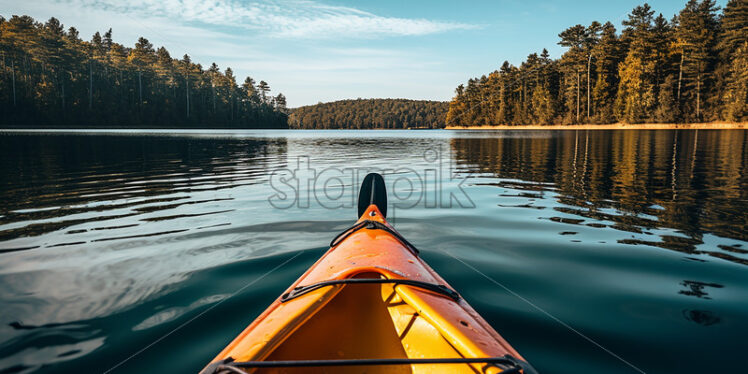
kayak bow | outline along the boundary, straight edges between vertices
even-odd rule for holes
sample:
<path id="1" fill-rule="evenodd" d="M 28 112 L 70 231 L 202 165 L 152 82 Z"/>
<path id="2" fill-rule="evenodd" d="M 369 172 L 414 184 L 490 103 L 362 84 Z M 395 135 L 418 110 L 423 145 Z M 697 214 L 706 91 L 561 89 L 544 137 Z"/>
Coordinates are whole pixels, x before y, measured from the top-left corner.
<path id="1" fill-rule="evenodd" d="M 355 225 L 343 232 L 331 242 L 331 248 L 289 288 L 202 370 L 202 374 L 258 372 L 262 373 L 341 372 L 394 373 L 535 373 L 531 366 L 433 270 L 418 255 L 418 250 L 398 233 L 386 220 L 386 194 L 382 177 L 371 173 L 364 181 L 359 198 L 359 218 Z"/>

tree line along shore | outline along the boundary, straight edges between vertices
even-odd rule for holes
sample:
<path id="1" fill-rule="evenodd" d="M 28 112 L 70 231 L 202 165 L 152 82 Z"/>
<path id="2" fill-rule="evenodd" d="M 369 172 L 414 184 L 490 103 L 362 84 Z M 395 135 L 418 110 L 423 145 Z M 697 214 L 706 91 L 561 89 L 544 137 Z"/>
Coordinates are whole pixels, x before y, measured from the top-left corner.
<path id="1" fill-rule="evenodd" d="M 446 126 L 445 129 L 452 130 L 682 130 L 717 130 L 748 129 L 748 122 L 707 122 L 703 123 L 639 123 L 635 124 L 625 123 L 597 124 L 580 124 L 558 125 L 553 124 L 549 125 L 494 125 L 472 126 Z"/>
<path id="2" fill-rule="evenodd" d="M 460 127 L 525 125 L 625 124 L 656 123 L 685 123 L 718 122 L 739 123 L 748 121 L 748 0 L 730 0 L 721 12 L 713 0 L 689 0 L 681 11 L 669 20 L 646 4 L 635 7 L 624 22 L 620 35 L 612 23 L 592 22 L 589 26 L 575 25 L 561 32 L 559 44 L 568 49 L 559 59 L 551 59 L 545 48 L 540 54 L 532 53 L 517 67 L 505 61 L 500 69 L 457 87 L 446 118 L 447 127 Z"/>
<path id="3" fill-rule="evenodd" d="M 286 98 L 283 94 L 271 95 L 269 83 L 248 77 L 239 85 L 231 68 L 221 71 L 215 62 L 206 69 L 186 55 L 179 59 L 173 58 L 165 47 L 156 48 L 142 36 L 132 48 L 113 41 L 111 28 L 104 33 L 96 32 L 89 41 L 83 40 L 75 27 L 66 28 L 56 17 L 42 23 L 28 16 L 13 16 L 8 19 L 0 16 L 0 127 L 107 127 L 130 128 L 160 127 L 199 128 L 287 128 Z"/>
<path id="4" fill-rule="evenodd" d="M 679 128 L 688 123 L 693 128 L 744 128 L 748 117 L 748 0 L 729 0 L 723 10 L 712 0 L 689 0 L 681 11 L 669 20 L 646 4 L 635 7 L 624 22 L 620 34 L 611 22 L 572 26 L 560 33 L 558 44 L 568 49 L 559 59 L 552 59 L 547 50 L 531 54 L 517 67 L 505 61 L 498 70 L 458 86 L 451 102 L 398 99 L 367 99 L 343 100 L 288 109 L 284 94 L 272 95 L 269 83 L 246 77 L 240 85 L 230 67 L 222 70 L 214 63 L 206 69 L 187 55 L 174 59 L 164 47 L 156 48 L 142 36 L 132 48 L 112 41 L 112 30 L 96 33 L 86 42 L 74 27 L 65 28 L 55 17 L 41 24 L 28 16 L 0 17 L 0 127 L 241 128 L 351 129 L 466 128 L 532 128 L 543 126 L 583 128 Z"/>

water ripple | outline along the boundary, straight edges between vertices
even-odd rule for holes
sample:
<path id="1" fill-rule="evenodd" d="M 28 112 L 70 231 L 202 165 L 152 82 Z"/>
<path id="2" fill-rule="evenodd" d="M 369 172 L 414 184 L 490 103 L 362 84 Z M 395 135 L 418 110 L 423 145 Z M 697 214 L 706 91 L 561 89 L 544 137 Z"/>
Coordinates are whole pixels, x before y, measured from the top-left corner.
<path id="1" fill-rule="evenodd" d="M 340 189 L 350 206 L 326 210 L 310 195 L 310 205 L 273 209 L 267 198 L 276 192 L 268 181 L 273 170 L 296 167 L 299 157 L 307 157 L 317 172 L 330 168 L 388 169 L 392 177 L 407 178 L 422 170 L 440 170 L 439 180 L 423 178 L 424 186 L 403 186 L 401 195 L 431 191 L 442 192 L 442 199 L 464 192 L 475 205 L 470 208 L 425 206 L 423 199 L 410 208 L 391 208 L 389 219 L 421 251 L 421 255 L 541 372 L 627 372 L 620 364 L 443 253 L 450 252 L 650 372 L 709 371 L 717 361 L 722 371 L 740 371 L 748 301 L 748 205 L 747 144 L 745 131 L 457 132 L 260 132 L 232 131 L 170 135 L 147 131 L 130 133 L 0 135 L 0 192 L 0 372 L 101 372 L 207 308 L 296 253 L 299 258 L 238 295 L 120 368 L 122 372 L 196 372 L 321 255 L 332 237 L 352 223 L 357 182 L 345 178 L 328 186 Z M 299 196 L 315 192 L 313 187 L 299 186 Z M 701 357 L 680 367 L 683 357 Z M 436 163 L 424 156 L 438 154 Z"/>

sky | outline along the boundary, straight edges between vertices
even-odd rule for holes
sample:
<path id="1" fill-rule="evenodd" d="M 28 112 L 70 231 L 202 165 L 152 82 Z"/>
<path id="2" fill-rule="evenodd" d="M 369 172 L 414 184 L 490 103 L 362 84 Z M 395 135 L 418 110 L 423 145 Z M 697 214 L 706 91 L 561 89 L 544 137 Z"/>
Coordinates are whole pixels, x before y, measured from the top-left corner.
<path id="1" fill-rule="evenodd" d="M 78 28 L 82 38 L 89 40 L 94 33 L 112 28 L 114 41 L 132 47 L 139 36 L 144 36 L 156 46 L 165 46 L 175 58 L 186 54 L 205 67 L 215 61 L 222 70 L 230 66 L 241 81 L 247 76 L 269 82 L 273 94 L 284 93 L 290 107 L 344 99 L 367 98 L 401 98 L 449 101 L 460 83 L 495 70 L 506 60 L 517 65 L 529 54 L 547 48 L 554 59 L 565 50 L 557 45 L 559 32 L 572 25 L 612 21 L 620 31 L 622 21 L 641 0 L 551 0 L 421 1 L 395 0 L 358 1 L 342 0 L 77 0 L 0 0 L 0 15 L 8 18 L 12 15 L 29 15 L 42 22 L 55 16 L 66 25 Z M 669 19 L 685 5 L 686 0 L 649 1 L 654 10 Z M 727 0 L 717 0 L 718 5 L 724 6 Z"/>

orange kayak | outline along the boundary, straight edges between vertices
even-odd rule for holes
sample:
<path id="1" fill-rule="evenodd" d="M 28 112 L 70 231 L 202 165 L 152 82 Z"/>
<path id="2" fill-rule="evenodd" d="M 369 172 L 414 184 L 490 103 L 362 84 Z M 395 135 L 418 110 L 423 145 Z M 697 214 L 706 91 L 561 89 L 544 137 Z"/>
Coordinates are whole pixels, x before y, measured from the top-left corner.
<path id="1" fill-rule="evenodd" d="M 534 373 L 533 368 L 431 268 L 418 255 L 418 250 L 400 235 L 386 220 L 386 197 L 377 199 L 373 190 L 378 186 L 384 190 L 381 176 L 376 175 L 368 187 L 362 186 L 359 205 L 360 217 L 356 224 L 334 239 L 329 250 L 204 368 L 201 374 L 220 373 L 294 373 L 310 372 L 333 373 L 347 372 L 388 373 Z"/>

